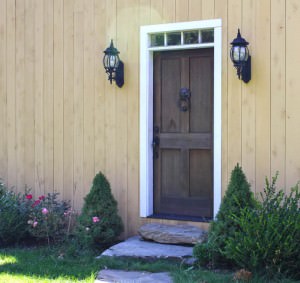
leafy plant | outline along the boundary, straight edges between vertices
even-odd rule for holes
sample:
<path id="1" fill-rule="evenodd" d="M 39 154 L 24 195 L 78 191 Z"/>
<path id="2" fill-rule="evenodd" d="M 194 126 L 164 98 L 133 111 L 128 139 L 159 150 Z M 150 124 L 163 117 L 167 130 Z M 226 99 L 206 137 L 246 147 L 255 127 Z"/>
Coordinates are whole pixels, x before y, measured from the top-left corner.
<path id="1" fill-rule="evenodd" d="M 85 197 L 81 215 L 79 216 L 76 233 L 76 237 L 80 245 L 87 247 L 101 247 L 109 245 L 116 241 L 123 230 L 123 224 L 121 219 L 118 214 L 117 203 L 111 192 L 110 185 L 105 176 L 100 172 L 95 177 L 89 194 Z"/>
<path id="2" fill-rule="evenodd" d="M 239 228 L 239 226 L 230 215 L 240 216 L 242 210 L 246 207 L 250 209 L 257 207 L 257 202 L 254 198 L 253 194 L 250 189 L 250 185 L 247 181 L 245 174 L 243 172 L 241 167 L 237 164 L 231 174 L 231 179 L 217 215 L 216 220 L 211 223 L 207 239 L 207 241 L 203 243 L 195 245 L 194 250 L 194 255 L 198 260 L 201 265 L 205 266 L 213 267 L 217 265 L 228 265 L 232 264 L 232 260 L 225 255 L 224 253 L 226 249 L 226 242 L 228 238 L 234 235 Z"/>
<path id="3" fill-rule="evenodd" d="M 280 189 L 277 193 L 275 185 L 278 174 L 272 178 L 271 184 L 266 179 L 266 187 L 261 195 L 262 199 L 262 203 L 255 209 L 250 209 L 249 207 L 243 208 L 239 214 L 232 213 L 231 217 L 235 224 L 239 228 L 234 234 L 229 236 L 226 242 L 226 256 L 234 261 L 235 265 L 257 272 L 262 272 L 270 277 L 280 274 L 300 279 L 300 210 L 299 206 L 300 200 L 300 193 L 298 185 L 291 189 L 291 193 L 287 195 Z"/>
<path id="4" fill-rule="evenodd" d="M 3 184 L 1 185 L 0 206 L 0 245 L 7 245 L 17 243 L 22 240 L 28 236 L 27 221 L 27 216 L 30 208 L 23 195 L 12 192 L 7 190 Z"/>

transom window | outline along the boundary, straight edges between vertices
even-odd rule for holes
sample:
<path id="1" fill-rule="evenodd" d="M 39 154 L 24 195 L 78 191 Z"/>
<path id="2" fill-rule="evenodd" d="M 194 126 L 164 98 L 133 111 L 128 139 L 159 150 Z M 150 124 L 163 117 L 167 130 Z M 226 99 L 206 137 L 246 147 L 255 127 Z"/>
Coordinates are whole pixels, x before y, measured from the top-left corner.
<path id="1" fill-rule="evenodd" d="M 193 30 L 177 31 L 173 31 L 160 33 L 156 33 L 150 34 L 150 48 L 153 47 L 160 47 L 175 46 L 201 44 L 209 43 L 213 43 L 214 41 L 214 30 L 212 29 L 205 29 L 203 30 Z"/>

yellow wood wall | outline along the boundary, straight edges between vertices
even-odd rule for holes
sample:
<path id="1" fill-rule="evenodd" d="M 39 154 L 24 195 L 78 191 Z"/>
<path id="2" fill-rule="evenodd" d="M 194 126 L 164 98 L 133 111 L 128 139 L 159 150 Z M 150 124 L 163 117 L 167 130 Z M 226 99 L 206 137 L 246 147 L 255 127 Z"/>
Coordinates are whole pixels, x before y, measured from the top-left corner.
<path id="1" fill-rule="evenodd" d="M 107 175 L 119 205 L 119 210 L 126 225 L 126 235 L 134 233 L 139 224 L 139 31 L 140 25 L 221 18 L 223 23 L 222 110 L 222 190 L 224 194 L 231 171 L 237 162 L 242 165 L 255 192 L 262 191 L 265 176 L 271 177 L 278 170 L 280 174 L 278 185 L 288 188 L 300 179 L 300 156 L 299 152 L 300 128 L 300 42 L 298 34 L 300 27 L 300 0 L 0 0 L 0 177 L 10 186 L 14 186 L 17 191 L 23 191 L 26 183 L 36 195 L 55 190 L 65 199 L 71 199 L 75 208 L 81 208 L 83 198 L 88 192 L 95 173 L 101 170 Z M 252 80 L 247 85 L 238 80 L 228 54 L 231 40 L 236 37 L 238 27 L 249 42 L 252 59 Z M 125 64 L 125 86 L 121 89 L 108 83 L 102 64 L 103 50 L 109 45 L 110 39 L 113 39 Z"/>

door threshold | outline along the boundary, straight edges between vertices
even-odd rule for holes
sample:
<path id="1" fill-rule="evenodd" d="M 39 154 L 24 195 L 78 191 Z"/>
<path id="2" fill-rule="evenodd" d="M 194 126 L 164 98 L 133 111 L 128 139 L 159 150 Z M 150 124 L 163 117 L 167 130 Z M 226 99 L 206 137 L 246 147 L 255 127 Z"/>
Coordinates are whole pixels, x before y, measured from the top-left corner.
<path id="1" fill-rule="evenodd" d="M 169 214 L 164 214 L 160 213 L 158 214 L 153 214 L 147 217 L 147 218 L 154 219 L 174 220 L 184 221 L 199 222 L 209 223 L 210 222 L 214 219 L 212 218 L 204 217 L 188 216 Z"/>

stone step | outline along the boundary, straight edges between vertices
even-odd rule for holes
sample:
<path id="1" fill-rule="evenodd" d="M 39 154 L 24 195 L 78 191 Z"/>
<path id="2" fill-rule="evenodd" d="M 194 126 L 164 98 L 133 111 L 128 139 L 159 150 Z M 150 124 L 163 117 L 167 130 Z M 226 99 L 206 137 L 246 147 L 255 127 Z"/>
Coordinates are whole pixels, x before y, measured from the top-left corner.
<path id="1" fill-rule="evenodd" d="M 175 244 L 181 244 L 194 245 L 197 243 L 201 243 L 206 238 L 207 232 L 204 230 L 194 226 L 190 225 L 170 225 L 158 223 L 149 223 L 140 227 L 138 231 L 139 234 L 142 238 L 160 243 Z"/>
<path id="2" fill-rule="evenodd" d="M 171 283 L 173 282 L 168 272 L 155 273 L 135 271 L 127 271 L 107 269 L 104 269 L 99 272 L 95 281 L 95 283 L 117 283 L 115 282 L 122 283 L 154 283 L 152 282 L 159 283 Z"/>

